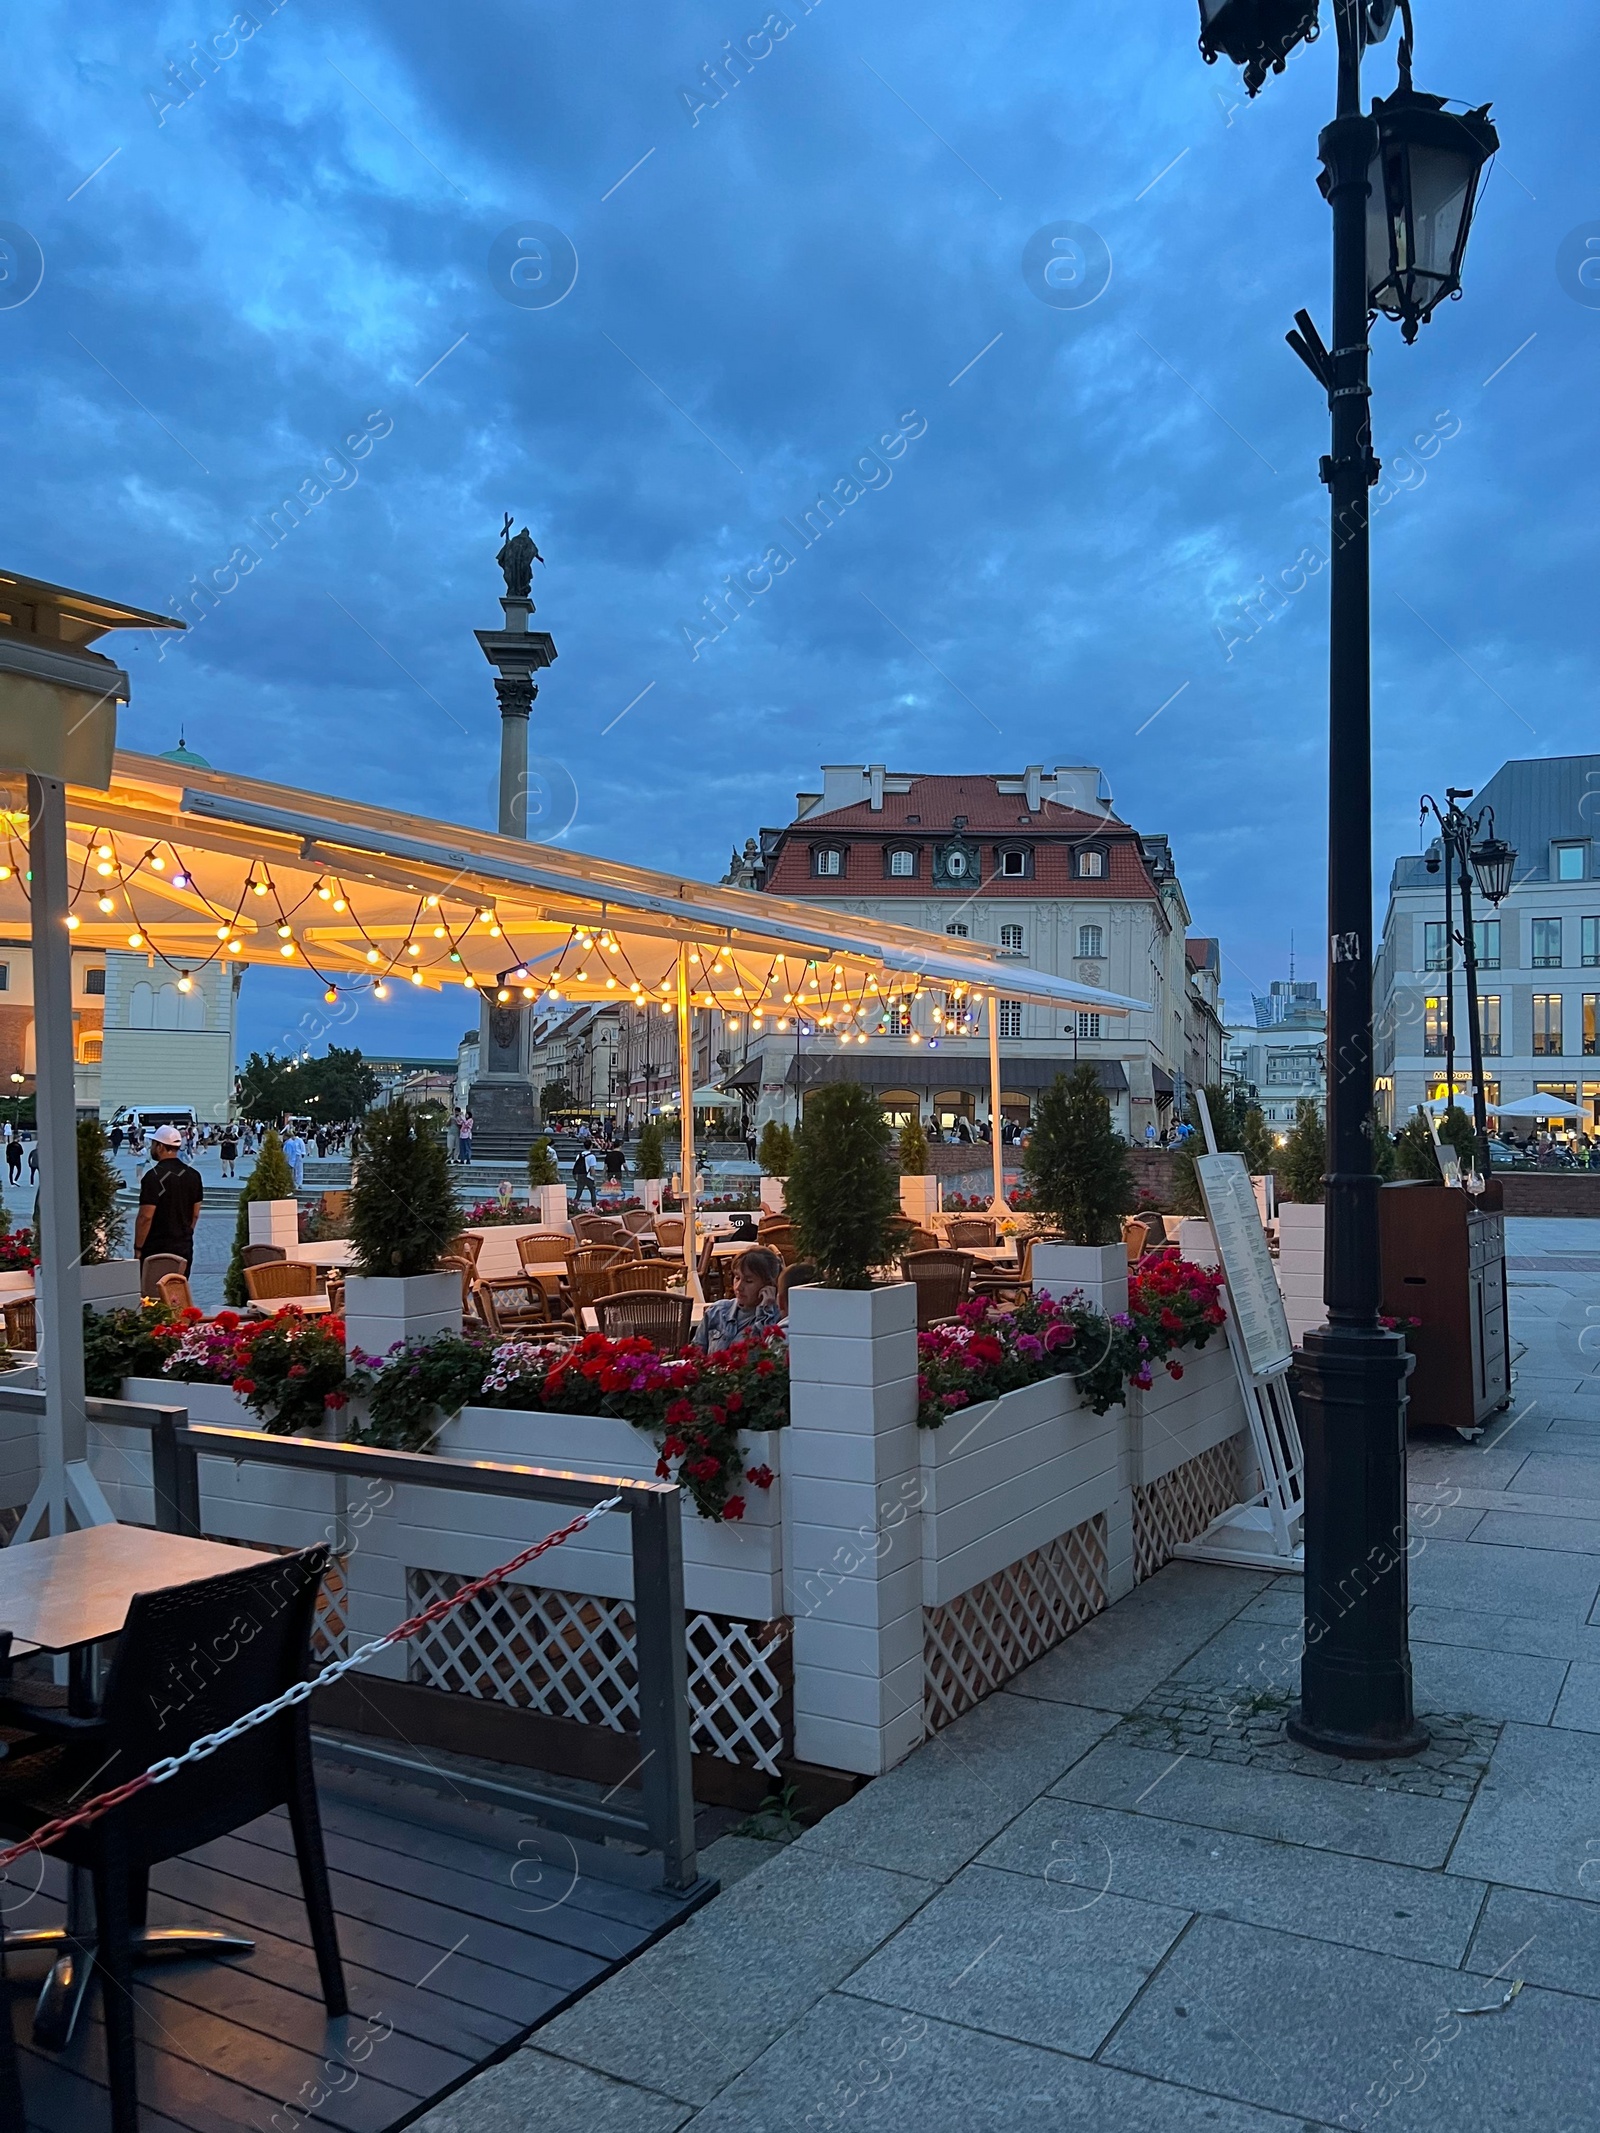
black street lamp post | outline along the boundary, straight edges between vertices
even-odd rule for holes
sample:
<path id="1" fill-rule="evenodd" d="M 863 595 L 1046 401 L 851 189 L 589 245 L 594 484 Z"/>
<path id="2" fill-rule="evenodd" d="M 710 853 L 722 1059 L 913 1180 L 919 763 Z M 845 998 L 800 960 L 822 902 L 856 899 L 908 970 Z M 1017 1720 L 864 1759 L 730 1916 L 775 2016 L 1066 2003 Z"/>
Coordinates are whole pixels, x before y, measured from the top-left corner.
<path id="1" fill-rule="evenodd" d="M 1419 1752 L 1429 1738 L 1414 1716 L 1408 1635 L 1403 1340 L 1381 1327 L 1377 1180 L 1372 1161 L 1373 1093 L 1369 491 L 1380 471 L 1372 450 L 1368 379 L 1370 318 L 1379 308 L 1400 319 L 1408 341 L 1446 295 L 1454 296 L 1481 170 L 1497 143 L 1484 111 L 1461 118 L 1410 89 L 1412 29 L 1408 0 L 1401 0 L 1400 90 L 1368 116 L 1361 108 L 1361 53 L 1387 32 L 1396 0 L 1332 0 L 1338 47 L 1337 114 L 1318 139 L 1333 225 L 1333 336 L 1330 350 L 1304 310 L 1288 340 L 1328 393 L 1332 445 L 1319 470 L 1331 493 L 1330 613 L 1326 1257 L 1327 1325 L 1308 1333 L 1296 1363 L 1296 1401 L 1305 1449 L 1305 1638 L 1300 1702 L 1287 1723 L 1295 1740 L 1341 1757 L 1389 1757 Z M 1202 53 L 1241 63 L 1250 94 L 1318 29 L 1318 0 L 1200 0 Z"/>
<path id="2" fill-rule="evenodd" d="M 1463 950 L 1467 996 L 1467 1013 L 1478 1169 L 1485 1180 L 1490 1172 L 1475 924 L 1472 912 L 1473 885 L 1494 909 L 1509 891 L 1516 853 L 1495 835 L 1492 807 L 1469 815 L 1458 803 L 1472 797 L 1471 789 L 1447 788 L 1445 809 L 1426 794 L 1422 802 L 1423 820 L 1431 812 L 1439 827 L 1445 878 L 1447 979 L 1453 997 L 1453 949 L 1458 940 Z M 1454 933 L 1451 912 L 1452 874 L 1461 899 L 1461 930 Z M 1452 1049 L 1449 1103 L 1455 1102 Z M 1479 836 L 1487 822 L 1488 836 Z"/>

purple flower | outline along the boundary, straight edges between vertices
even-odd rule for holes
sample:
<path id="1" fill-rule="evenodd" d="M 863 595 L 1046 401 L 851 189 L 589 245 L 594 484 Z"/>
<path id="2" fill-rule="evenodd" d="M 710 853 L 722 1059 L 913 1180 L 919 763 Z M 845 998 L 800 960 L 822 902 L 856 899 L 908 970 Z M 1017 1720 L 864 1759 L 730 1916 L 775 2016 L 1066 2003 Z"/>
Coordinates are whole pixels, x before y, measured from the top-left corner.
<path id="1" fill-rule="evenodd" d="M 1030 1335 L 1018 1335 L 1015 1340 L 1015 1349 L 1018 1354 L 1031 1360 L 1040 1358 L 1044 1352 L 1044 1343 L 1037 1337 Z"/>

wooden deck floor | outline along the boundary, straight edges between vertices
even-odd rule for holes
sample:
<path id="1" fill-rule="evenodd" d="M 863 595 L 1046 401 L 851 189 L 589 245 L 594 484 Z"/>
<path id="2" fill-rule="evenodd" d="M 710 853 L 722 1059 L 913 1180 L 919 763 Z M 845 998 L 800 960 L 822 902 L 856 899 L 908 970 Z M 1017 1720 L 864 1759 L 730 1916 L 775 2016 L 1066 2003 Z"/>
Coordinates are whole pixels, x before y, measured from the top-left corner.
<path id="1" fill-rule="evenodd" d="M 322 1773 L 321 1798 L 351 2014 L 330 2021 L 320 2000 L 286 1816 L 274 1815 L 157 1871 L 152 1880 L 150 1923 L 223 1925 L 257 1940 L 252 1957 L 146 1968 L 137 1983 L 142 2133 L 297 2132 L 301 2125 L 380 2133 L 401 2125 L 679 1921 L 708 1891 L 680 1900 L 649 1886 L 644 1863 L 494 1812 L 343 1773 Z M 97 1991 L 68 2050 L 59 2056 L 37 2050 L 31 2036 L 33 1966 L 15 1963 L 7 1986 L 28 2122 L 37 2133 L 94 2133 L 109 2122 Z M 9 1892 L 6 1923 L 17 1928 L 60 1921 L 65 1874 L 51 1861 L 42 1892 L 29 1903 Z"/>

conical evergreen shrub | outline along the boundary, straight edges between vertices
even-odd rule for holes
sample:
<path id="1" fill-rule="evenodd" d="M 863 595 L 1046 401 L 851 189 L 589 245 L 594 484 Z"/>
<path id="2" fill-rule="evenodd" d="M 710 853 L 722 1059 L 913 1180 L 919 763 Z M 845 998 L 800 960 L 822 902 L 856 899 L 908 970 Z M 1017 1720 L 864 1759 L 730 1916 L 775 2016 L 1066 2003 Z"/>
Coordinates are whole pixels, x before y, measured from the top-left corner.
<path id="1" fill-rule="evenodd" d="M 79 1119 L 76 1131 L 80 1255 L 83 1264 L 103 1264 L 119 1256 L 125 1248 L 126 1218 L 116 1203 L 121 1180 L 111 1158 L 105 1132 L 97 1118 Z"/>
<path id="2" fill-rule="evenodd" d="M 927 1138 L 919 1117 L 914 1114 L 903 1123 L 899 1133 L 899 1168 L 902 1176 L 926 1176 L 928 1172 L 928 1145 Z"/>
<path id="3" fill-rule="evenodd" d="M 793 1135 L 790 1126 L 770 1119 L 762 1130 L 758 1144 L 757 1158 L 761 1171 L 768 1176 L 782 1178 L 788 1175 L 793 1153 Z"/>
<path id="4" fill-rule="evenodd" d="M 1024 1169 L 1036 1208 L 1074 1244 L 1094 1246 L 1117 1241 L 1119 1217 L 1132 1208 L 1134 1193 L 1126 1145 L 1112 1128 L 1110 1105 L 1093 1066 L 1085 1061 L 1069 1077 L 1058 1074 L 1039 1100 L 1033 1132 L 1024 1153 Z"/>
<path id="5" fill-rule="evenodd" d="M 1327 1167 L 1326 1130 L 1320 1109 L 1313 1099 L 1302 1098 L 1297 1102 L 1296 1121 L 1277 1157 L 1275 1166 L 1280 1200 L 1297 1205 L 1321 1204 L 1324 1196 L 1324 1178 Z"/>
<path id="6" fill-rule="evenodd" d="M 538 1136 L 531 1144 L 527 1161 L 528 1184 L 531 1192 L 560 1183 L 560 1174 L 546 1137 Z"/>
<path id="7" fill-rule="evenodd" d="M 810 1100 L 802 1125 L 793 1137 L 793 1153 L 786 1185 L 785 1210 L 794 1226 L 799 1257 L 815 1264 L 822 1285 L 842 1289 L 871 1288 L 874 1269 L 892 1258 L 899 1208 L 897 1179 L 887 1160 L 893 1133 L 872 1093 L 862 1085 L 842 1083 L 820 1089 Z"/>
<path id="8" fill-rule="evenodd" d="M 434 1272 L 439 1258 L 459 1230 L 461 1218 L 442 1132 L 403 1101 L 395 1101 L 366 1115 L 362 1152 L 351 1193 L 349 1225 L 355 1271 L 366 1277 L 408 1277 Z"/>
<path id="9" fill-rule="evenodd" d="M 641 1127 L 635 1153 L 635 1174 L 642 1180 L 661 1180 L 666 1174 L 664 1139 L 661 1126 L 656 1119 L 647 1119 Z"/>
<path id="10" fill-rule="evenodd" d="M 293 1174 L 284 1154 L 280 1137 L 274 1128 L 264 1134 L 256 1161 L 240 1193 L 232 1253 L 224 1281 L 224 1301 L 236 1308 L 242 1308 L 249 1301 L 242 1264 L 242 1252 L 249 1242 L 249 1203 L 296 1198 Z"/>

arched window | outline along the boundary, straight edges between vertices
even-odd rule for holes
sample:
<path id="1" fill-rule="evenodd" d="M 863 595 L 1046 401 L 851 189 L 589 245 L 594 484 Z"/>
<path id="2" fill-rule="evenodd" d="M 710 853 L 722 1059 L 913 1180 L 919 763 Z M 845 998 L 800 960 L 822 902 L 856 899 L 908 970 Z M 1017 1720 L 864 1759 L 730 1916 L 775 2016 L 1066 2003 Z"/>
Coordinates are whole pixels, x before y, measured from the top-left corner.
<path id="1" fill-rule="evenodd" d="M 1078 931 L 1077 954 L 1083 958 L 1100 958 L 1103 954 L 1103 929 L 1098 925 L 1087 924 L 1079 927 Z"/>
<path id="2" fill-rule="evenodd" d="M 1019 956 L 1025 953 L 1025 938 L 1023 926 L 1016 924 L 1001 925 L 999 937 L 999 946 L 1001 954 Z"/>

